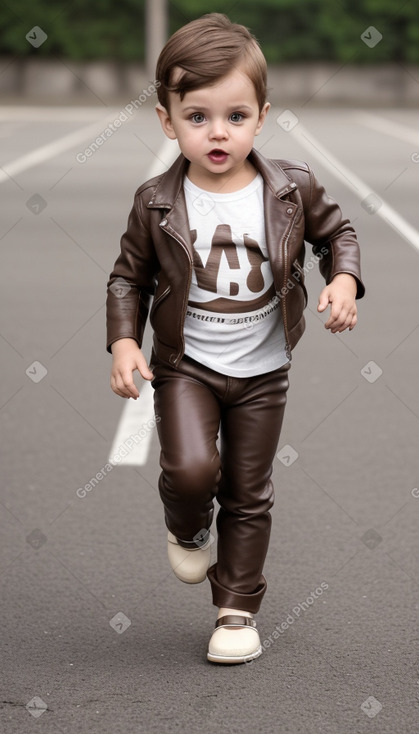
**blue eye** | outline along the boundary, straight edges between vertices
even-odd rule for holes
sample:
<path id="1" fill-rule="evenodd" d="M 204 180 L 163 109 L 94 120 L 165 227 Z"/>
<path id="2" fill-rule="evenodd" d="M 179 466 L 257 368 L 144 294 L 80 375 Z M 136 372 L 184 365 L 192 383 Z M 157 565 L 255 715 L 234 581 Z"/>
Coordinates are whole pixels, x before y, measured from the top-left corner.
<path id="1" fill-rule="evenodd" d="M 243 120 L 244 116 L 242 113 L 235 112 L 231 114 L 230 118 L 232 122 L 240 122 Z"/>
<path id="2" fill-rule="evenodd" d="M 205 120 L 205 116 L 201 113 L 196 113 L 191 116 L 191 120 L 196 123 L 198 124 L 203 122 Z"/>

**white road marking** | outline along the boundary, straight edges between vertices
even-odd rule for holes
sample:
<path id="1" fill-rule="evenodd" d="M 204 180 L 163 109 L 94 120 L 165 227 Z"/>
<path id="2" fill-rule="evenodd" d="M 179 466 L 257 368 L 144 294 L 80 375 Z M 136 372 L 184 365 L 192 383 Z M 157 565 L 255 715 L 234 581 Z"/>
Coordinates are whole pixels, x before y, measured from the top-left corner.
<path id="1" fill-rule="evenodd" d="M 162 147 L 156 155 L 154 160 L 148 172 L 148 179 L 152 178 L 166 171 L 178 156 L 181 153 L 176 142 L 166 137 Z"/>
<path id="2" fill-rule="evenodd" d="M 146 429 L 141 430 L 142 426 L 153 425 L 154 414 L 153 389 L 150 382 L 144 380 L 139 389 L 140 396 L 137 400 L 127 399 L 116 431 L 109 458 L 109 463 L 117 464 L 113 460 L 114 456 L 131 436 L 139 432 L 141 437 Z M 147 179 L 151 178 L 165 171 L 180 153 L 177 144 L 170 140 L 166 139 L 148 172 Z M 118 461 L 118 465 L 144 465 L 147 461 L 152 439 L 156 429 L 152 428 L 127 454 Z"/>
<path id="3" fill-rule="evenodd" d="M 120 112 L 114 110 L 108 112 L 106 117 L 102 117 L 89 125 L 66 135 L 52 142 L 38 148 L 0 167 L 0 183 L 7 181 L 20 173 L 49 160 L 86 141 L 93 141 L 109 124 L 115 120 Z M 149 178 L 166 169 L 166 160 L 169 159 L 171 163 L 179 152 L 175 141 L 167 140 L 157 155 L 151 168 Z M 131 117 L 127 122 L 135 118 Z"/>
<path id="4" fill-rule="evenodd" d="M 356 122 L 386 135 L 391 136 L 407 143 L 411 143 L 416 146 L 419 146 L 419 134 L 418 130 L 400 123 L 386 119 L 381 118 L 376 115 L 369 113 L 357 113 L 353 116 Z"/>
<path id="5" fill-rule="evenodd" d="M 306 129 L 302 124 L 298 123 L 288 134 L 294 136 L 303 147 L 326 168 L 347 187 L 352 190 L 359 199 L 360 203 L 368 197 L 374 197 L 379 206 L 374 213 L 383 219 L 388 224 L 404 239 L 419 252 L 419 232 L 385 201 L 380 196 L 352 171 L 348 168 L 327 149 L 312 135 Z"/>
<path id="6" fill-rule="evenodd" d="M 4 106 L 0 108 L 0 121 L 4 121 L 23 122 L 29 124 L 33 122 L 92 122 L 97 119 L 103 121 L 105 111 L 103 107 L 89 107 L 67 106 L 63 107 L 43 106 L 42 107 L 27 105 L 23 106 Z M 121 110 L 116 107 L 106 107 L 106 114 L 117 116 Z"/>
<path id="7" fill-rule="evenodd" d="M 147 460 L 153 434 L 155 431 L 153 389 L 150 382 L 144 381 L 139 389 L 140 396 L 137 400 L 127 399 L 115 434 L 108 461 L 113 465 L 144 465 Z"/>
<path id="8" fill-rule="evenodd" d="M 2 166 L 0 170 L 0 183 L 9 180 L 18 174 L 51 159 L 91 138 L 93 141 L 105 127 L 110 118 L 99 120 L 93 123 L 34 150 Z"/>
<path id="9" fill-rule="evenodd" d="M 125 404 L 116 432 L 109 457 L 109 463 L 115 465 L 123 464 L 128 465 L 141 465 L 146 464 L 153 432 L 154 417 L 153 390 L 149 382 L 145 381 L 140 390 L 140 396 L 137 401 L 130 399 Z M 106 126 L 110 122 L 115 119 L 115 111 L 109 110 L 106 118 L 102 118 L 76 131 L 38 148 L 0 168 L 0 183 L 26 170 L 49 160 L 91 138 L 95 138 Z M 179 152 L 176 142 L 165 138 L 165 142 L 157 153 L 146 178 L 151 178 L 165 171 L 173 163 Z M 15 108 L 8 111 L 0 111 L 0 119 L 28 119 L 22 111 L 17 114 Z M 36 118 L 36 107 L 32 111 Z M 39 115 L 42 119 L 43 112 Z"/>

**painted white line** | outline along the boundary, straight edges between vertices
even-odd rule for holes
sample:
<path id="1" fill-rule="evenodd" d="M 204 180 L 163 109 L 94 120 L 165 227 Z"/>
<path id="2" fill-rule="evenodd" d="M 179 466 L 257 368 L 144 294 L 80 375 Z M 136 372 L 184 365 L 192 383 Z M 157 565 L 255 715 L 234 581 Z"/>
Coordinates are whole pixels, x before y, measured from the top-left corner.
<path id="1" fill-rule="evenodd" d="M 116 107 L 106 107 L 106 111 L 103 107 L 96 106 L 72 107 L 67 106 L 63 107 L 41 106 L 29 105 L 25 106 L 6 106 L 0 107 L 0 121 L 24 122 L 28 124 L 35 122 L 92 122 L 95 120 L 103 120 L 105 112 L 117 116 L 121 110 Z"/>
<path id="2" fill-rule="evenodd" d="M 294 136 L 303 147 L 339 180 L 354 192 L 359 199 L 360 203 L 368 197 L 372 197 L 371 202 L 371 211 L 381 218 L 388 224 L 404 239 L 419 252 L 419 232 L 410 224 L 359 177 L 348 168 L 328 150 L 312 135 L 306 129 L 302 124 L 298 123 L 288 134 Z M 365 206 L 369 206 L 366 201 Z"/>
<path id="3" fill-rule="evenodd" d="M 152 164 L 148 172 L 147 178 L 150 179 L 160 174 L 165 172 L 178 156 L 180 153 L 177 142 L 166 137 L 162 147 L 156 155 Z"/>
<path id="4" fill-rule="evenodd" d="M 99 120 L 74 132 L 66 135 L 50 143 L 40 147 L 3 166 L 0 170 L 0 183 L 6 181 L 20 173 L 53 158 L 70 149 L 77 146 L 84 141 L 90 138 L 94 139 L 110 120 L 108 116 L 106 119 Z"/>
<path id="5" fill-rule="evenodd" d="M 137 400 L 127 399 L 116 431 L 109 458 L 109 463 L 113 463 L 112 458 L 118 450 L 131 436 L 140 431 L 141 436 L 141 427 L 149 425 L 153 422 L 154 414 L 153 389 L 150 382 L 144 381 L 139 389 L 140 396 Z M 173 162 L 180 152 L 176 142 L 166 138 L 164 143 L 148 172 L 147 179 L 164 172 Z M 155 428 L 148 430 L 147 435 L 125 456 L 119 461 L 117 465 L 144 465 L 147 461 L 153 435 L 156 430 Z"/>
<path id="6" fill-rule="evenodd" d="M 20 173 L 45 162 L 90 139 L 92 143 L 98 135 L 116 118 L 118 113 L 108 112 L 106 118 L 102 118 L 84 127 L 36 149 L 0 167 L 0 183 L 4 182 Z M 167 139 L 155 159 L 148 176 L 150 178 L 165 170 L 168 166 L 165 161 L 169 160 L 171 164 L 179 152 L 175 141 Z"/>
<path id="7" fill-rule="evenodd" d="M 144 381 L 139 390 L 140 396 L 136 401 L 132 399 L 127 399 L 120 419 L 110 452 L 108 462 L 113 465 L 144 465 L 147 460 L 152 438 L 155 431 L 153 389 L 150 382 Z"/>
<path id="8" fill-rule="evenodd" d="M 376 131 L 395 138 L 403 142 L 410 143 L 416 146 L 419 146 L 419 132 L 413 128 L 397 122 L 381 118 L 376 115 L 369 113 L 357 113 L 352 117 L 355 121 L 362 125 L 370 128 Z"/>

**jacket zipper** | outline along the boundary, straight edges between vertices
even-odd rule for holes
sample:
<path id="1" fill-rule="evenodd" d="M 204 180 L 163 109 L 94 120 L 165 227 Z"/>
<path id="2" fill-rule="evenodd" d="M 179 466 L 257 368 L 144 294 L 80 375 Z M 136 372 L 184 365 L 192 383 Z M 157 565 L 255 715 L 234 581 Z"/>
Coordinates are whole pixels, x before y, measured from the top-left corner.
<path id="1" fill-rule="evenodd" d="M 173 231 L 169 231 L 168 229 L 164 229 L 165 232 L 171 236 L 174 240 L 180 244 L 182 248 L 185 252 L 187 257 L 189 266 L 188 271 L 188 281 L 186 290 L 184 298 L 183 307 L 182 323 L 183 325 L 186 317 L 187 306 L 189 295 L 190 288 L 192 277 L 192 263 L 190 257 L 189 252 L 183 242 L 179 239 L 173 233 Z M 182 344 L 182 354 L 176 356 L 176 359 L 173 364 L 177 366 L 182 358 L 185 348 L 184 332 L 182 326 L 182 332 L 181 336 Z"/>
<path id="2" fill-rule="evenodd" d="M 287 293 L 287 289 L 286 285 L 287 281 L 288 261 L 288 252 L 287 245 L 290 234 L 292 227 L 291 226 L 289 231 L 285 237 L 283 242 L 284 264 L 284 279 L 283 283 L 284 295 L 281 299 L 283 303 L 283 308 L 282 308 L 284 328 L 286 341 L 286 353 L 289 360 L 292 360 L 291 348 L 290 348 L 288 327 L 287 320 L 286 299 Z"/>
<path id="3" fill-rule="evenodd" d="M 171 289 L 170 283 L 166 288 L 154 302 L 153 305 L 153 311 L 154 311 L 161 301 L 162 299 L 166 297 L 166 294 L 167 296 Z"/>

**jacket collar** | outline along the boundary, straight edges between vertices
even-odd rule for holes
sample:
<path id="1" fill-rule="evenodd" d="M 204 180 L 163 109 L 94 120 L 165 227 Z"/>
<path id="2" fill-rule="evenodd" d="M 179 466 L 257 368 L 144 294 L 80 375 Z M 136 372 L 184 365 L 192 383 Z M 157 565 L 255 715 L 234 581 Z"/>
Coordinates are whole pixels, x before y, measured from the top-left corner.
<path id="1" fill-rule="evenodd" d="M 188 167 L 188 161 L 181 153 L 170 168 L 161 177 L 150 200 L 147 205 L 148 208 L 160 208 L 171 209 L 176 201 L 183 188 L 183 179 Z M 251 162 L 262 176 L 265 182 L 269 187 L 274 195 L 278 198 L 293 191 L 297 188 L 295 183 L 291 181 L 277 162 L 266 158 L 253 148 L 248 157 Z"/>

